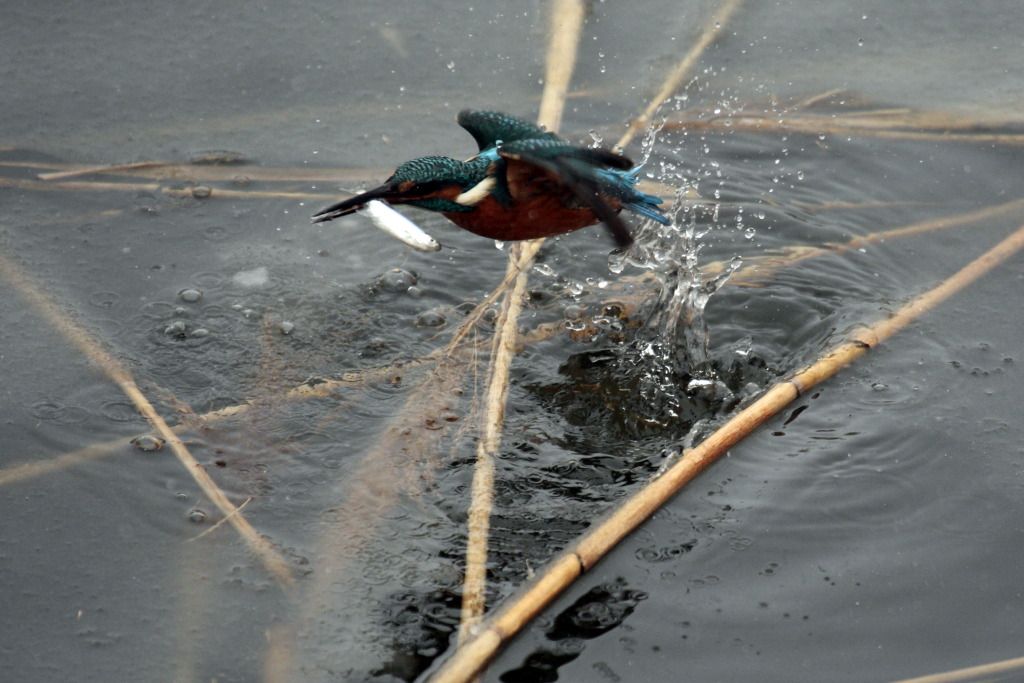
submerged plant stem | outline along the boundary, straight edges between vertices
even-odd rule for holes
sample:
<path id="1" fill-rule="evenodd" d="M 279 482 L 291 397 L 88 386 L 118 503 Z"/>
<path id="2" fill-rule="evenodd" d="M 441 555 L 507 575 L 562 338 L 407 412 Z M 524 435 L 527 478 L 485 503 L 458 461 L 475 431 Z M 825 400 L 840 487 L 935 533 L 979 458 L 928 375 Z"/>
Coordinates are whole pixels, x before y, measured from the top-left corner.
<path id="1" fill-rule="evenodd" d="M 73 345 L 125 393 L 135 406 L 165 441 L 207 497 L 239 533 L 267 570 L 282 585 L 288 587 L 294 584 L 294 578 L 288 564 L 269 542 L 252 527 L 243 515 L 237 513 L 237 509 L 191 454 L 176 433 L 171 429 L 138 387 L 134 379 L 120 361 L 100 346 L 88 331 L 64 314 L 52 299 L 38 288 L 14 263 L 0 254 L 0 273 L 27 300 Z"/>

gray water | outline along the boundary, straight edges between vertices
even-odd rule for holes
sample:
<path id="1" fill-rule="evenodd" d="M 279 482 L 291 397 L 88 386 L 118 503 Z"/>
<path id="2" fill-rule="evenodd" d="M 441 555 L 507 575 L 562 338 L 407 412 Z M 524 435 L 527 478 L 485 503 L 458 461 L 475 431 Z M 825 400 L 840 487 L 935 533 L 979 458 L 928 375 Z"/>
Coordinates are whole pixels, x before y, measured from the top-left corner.
<path id="1" fill-rule="evenodd" d="M 129 442 L 152 431 L 117 387 L 99 373 L 6 279 L 0 303 L 4 470 L 113 441 L 111 454 L 4 486 L 0 504 L 0 654 L 9 680 L 272 680 L 279 667 L 285 680 L 413 680 L 445 654 L 457 624 L 473 438 L 456 439 L 476 387 L 471 380 L 427 403 L 415 399 L 424 375 L 409 362 L 432 352 L 505 271 L 506 251 L 424 213 L 408 212 L 446 246 L 436 255 L 411 252 L 358 217 L 314 227 L 307 217 L 347 189 L 379 182 L 398 162 L 428 154 L 470 155 L 473 141 L 453 121 L 463 106 L 535 117 L 543 74 L 547 4 L 474 3 L 472 10 L 427 1 L 388 11 L 369 3 L 264 6 L 221 2 L 82 4 L 12 2 L 0 27 L 4 113 L 0 121 L 0 251 L 124 364 L 167 420 L 253 400 L 247 415 L 186 431 L 190 450 L 251 522 L 288 560 L 299 581 L 292 597 L 279 588 L 227 524 L 200 538 L 220 517 L 167 448 L 146 453 Z M 728 453 L 562 596 L 494 661 L 485 681 L 890 680 L 1021 656 L 1022 594 L 1020 256 L 1014 258 L 798 401 Z M 693 392 L 640 394 L 652 376 L 669 385 L 680 367 L 632 365 L 634 348 L 670 328 L 643 267 L 609 268 L 610 241 L 595 227 L 546 244 L 521 327 L 552 323 L 572 330 L 598 312 L 591 334 L 559 334 L 532 342 L 516 358 L 496 483 L 490 573 L 492 605 L 749 395 L 944 279 L 1023 222 L 1010 213 L 952 229 L 799 262 L 749 284 L 736 273 L 706 301 L 708 373 L 728 387 L 728 401 Z M 697 267 L 740 258 L 744 266 L 779 248 L 821 245 L 1020 199 L 1020 145 L 829 134 L 664 130 L 651 149 L 648 180 L 689 188 L 717 210 L 696 212 Z M 1023 9 L 1012 3 L 745 3 L 672 107 L 785 116 L 801 100 L 835 90 L 815 111 L 898 108 L 954 113 L 978 121 L 1012 118 L 1024 97 Z M 569 139 L 615 141 L 712 14 L 713 3 L 593 3 L 562 129 Z M 77 182 L 136 182 L 137 188 L 41 187 L 34 176 L 72 163 L 185 162 L 215 150 L 246 158 L 242 166 L 187 166 L 172 177 L 83 176 Z M 388 440 L 409 400 L 431 412 L 410 434 L 438 437 L 410 455 Z M 290 402 L 281 395 L 311 378 L 338 378 L 354 372 L 330 397 Z M 258 169 L 353 169 L 337 179 L 261 181 Z"/>

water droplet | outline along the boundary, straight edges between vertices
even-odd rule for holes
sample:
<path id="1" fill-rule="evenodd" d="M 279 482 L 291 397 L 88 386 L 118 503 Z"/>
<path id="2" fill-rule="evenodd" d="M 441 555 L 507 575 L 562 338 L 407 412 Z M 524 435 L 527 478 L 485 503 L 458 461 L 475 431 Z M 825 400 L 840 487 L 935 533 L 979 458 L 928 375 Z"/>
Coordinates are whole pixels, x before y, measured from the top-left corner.
<path id="1" fill-rule="evenodd" d="M 395 268 L 380 275 L 377 280 L 377 284 L 384 290 L 394 292 L 404 292 L 417 283 L 418 279 L 414 273 L 399 268 Z"/>
<path id="2" fill-rule="evenodd" d="M 745 238 L 749 240 L 754 238 L 756 234 L 756 230 L 752 227 L 748 227 L 744 233 Z"/>
<path id="3" fill-rule="evenodd" d="M 159 450 L 164 446 L 165 442 L 163 439 L 154 435 L 147 434 L 131 439 L 130 443 L 139 450 L 145 452 L 153 452 Z"/>
<path id="4" fill-rule="evenodd" d="M 420 313 L 417 317 L 414 324 L 418 327 L 425 328 L 430 328 L 439 327 L 445 324 L 446 320 L 445 316 L 441 313 L 435 310 L 428 310 Z"/>
<path id="5" fill-rule="evenodd" d="M 201 291 L 193 288 L 188 288 L 180 291 L 178 295 L 182 300 L 188 303 L 193 303 L 199 301 L 203 295 Z"/>
<path id="6" fill-rule="evenodd" d="M 190 522 L 198 524 L 205 522 L 207 515 L 202 509 L 194 508 L 188 512 L 187 517 Z"/>
<path id="7" fill-rule="evenodd" d="M 207 186 L 196 186 L 191 189 L 191 193 L 194 198 L 200 199 L 204 199 L 210 197 L 212 193 L 212 189 Z"/>
<path id="8" fill-rule="evenodd" d="M 289 335 L 295 328 L 295 324 L 289 321 L 281 321 L 278 326 L 280 332 L 284 335 Z"/>
<path id="9" fill-rule="evenodd" d="M 187 325 L 185 321 L 177 320 L 165 327 L 164 334 L 181 338 L 185 337 L 187 333 Z"/>

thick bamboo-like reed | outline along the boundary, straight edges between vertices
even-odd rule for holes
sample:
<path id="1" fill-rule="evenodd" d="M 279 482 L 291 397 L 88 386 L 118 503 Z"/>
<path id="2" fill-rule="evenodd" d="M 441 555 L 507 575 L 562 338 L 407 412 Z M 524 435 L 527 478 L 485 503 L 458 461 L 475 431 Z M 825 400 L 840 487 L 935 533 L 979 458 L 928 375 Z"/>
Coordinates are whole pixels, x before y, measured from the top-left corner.
<path id="1" fill-rule="evenodd" d="M 506 641 L 514 635 L 545 606 L 691 480 L 739 441 L 813 386 L 832 376 L 874 347 L 955 293 L 963 289 L 1024 248 L 1024 225 L 1018 230 L 939 285 L 906 303 L 890 318 L 866 327 L 813 364 L 774 386 L 753 403 L 742 410 L 698 446 L 686 452 L 671 468 L 628 499 L 583 537 L 558 555 L 519 596 L 478 627 L 476 635 L 458 647 L 430 679 L 433 683 L 452 683 L 471 680 Z"/>
<path id="2" fill-rule="evenodd" d="M 902 680 L 894 683 L 967 683 L 985 681 L 1008 680 L 1007 675 L 1016 673 L 1018 678 L 1024 670 L 1024 657 L 1020 657 L 966 668 Z"/>

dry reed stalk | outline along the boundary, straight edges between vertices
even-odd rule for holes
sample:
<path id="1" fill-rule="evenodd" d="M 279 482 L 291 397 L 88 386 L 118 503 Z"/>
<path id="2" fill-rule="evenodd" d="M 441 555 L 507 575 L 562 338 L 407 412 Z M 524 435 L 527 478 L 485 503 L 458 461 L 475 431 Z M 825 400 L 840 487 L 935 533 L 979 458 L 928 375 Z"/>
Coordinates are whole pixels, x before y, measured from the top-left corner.
<path id="1" fill-rule="evenodd" d="M 664 473 L 633 495 L 578 541 L 555 557 L 530 585 L 521 592 L 518 599 L 502 608 L 496 615 L 478 626 L 478 634 L 460 646 L 430 679 L 434 683 L 450 683 L 471 680 L 504 643 L 516 633 L 545 606 L 691 480 L 739 441 L 815 385 L 832 376 L 874 347 L 955 293 L 960 291 L 1024 248 L 1024 225 L 1018 230 L 939 285 L 905 304 L 893 316 L 852 334 L 850 341 L 841 344 L 809 367 L 795 373 L 792 378 L 776 384 L 752 404 L 742 410 L 698 446 L 685 452 L 682 457 Z"/>
<path id="2" fill-rule="evenodd" d="M 122 454 L 129 439 L 119 438 L 99 444 L 95 444 L 45 460 L 21 463 L 0 470 L 0 487 L 25 481 L 70 469 L 98 459 Z M 377 375 L 394 375 L 394 368 L 385 368 L 370 376 L 337 380 L 325 380 L 315 385 L 301 385 L 284 393 L 278 400 L 291 401 L 334 396 L 343 387 L 384 380 L 367 378 Z M 193 420 L 201 425 L 243 416 L 253 408 L 253 403 L 242 403 L 194 416 Z M 188 430 L 190 425 L 179 424 L 169 427 L 176 433 Z M 413 361 L 403 367 L 409 367 L 419 361 Z"/>
<path id="3" fill-rule="evenodd" d="M 698 40 L 665 79 L 661 89 L 641 114 L 632 121 L 622 137 L 614 146 L 623 150 L 641 129 L 645 129 L 651 122 L 651 118 L 657 110 L 671 95 L 677 91 L 694 66 L 706 50 L 714 41 L 740 5 L 742 0 L 727 0 L 724 5 L 705 26 Z"/>
<path id="4" fill-rule="evenodd" d="M 1024 672 L 1024 657 L 1020 657 L 956 670 L 901 680 L 894 683 L 964 683 L 972 681 L 985 681 L 1004 680 L 1007 675 Z"/>
<path id="5" fill-rule="evenodd" d="M 385 178 L 391 174 L 391 169 L 276 168 L 247 165 L 228 165 L 182 164 L 171 162 L 151 162 L 135 165 L 129 164 L 105 166 L 74 164 L 45 164 L 24 162 L 0 163 L 0 167 L 10 166 L 61 169 L 53 172 L 37 174 L 40 180 L 52 181 L 90 174 L 149 178 L 156 180 L 179 180 L 186 179 L 194 181 L 242 183 L 250 181 L 265 182 L 318 182 L 331 183 L 332 188 L 340 183 L 359 184 Z"/>
<path id="6" fill-rule="evenodd" d="M 992 131 L 1009 128 L 1019 128 L 1024 124 L 1024 120 L 1004 118 L 982 117 L 943 110 L 936 111 L 922 110 L 914 110 L 906 108 L 888 109 L 875 108 L 873 109 L 845 110 L 840 113 L 821 113 L 799 112 L 793 116 L 799 120 L 832 122 L 861 128 L 912 129 L 918 130 L 968 132 Z"/>
<path id="7" fill-rule="evenodd" d="M 290 567 L 267 540 L 259 534 L 242 515 L 234 514 L 236 508 L 191 454 L 176 433 L 171 429 L 138 387 L 133 378 L 121 362 L 97 343 L 87 330 L 64 314 L 54 301 L 37 287 L 20 268 L 5 256 L 0 255 L 0 274 L 31 304 L 74 346 L 122 390 L 170 448 L 207 497 L 230 522 L 271 575 L 282 585 L 291 586 L 294 582 Z"/>
<path id="8" fill-rule="evenodd" d="M 62 180 L 84 175 L 114 173 L 118 172 L 143 169 L 147 170 L 168 165 L 171 162 L 138 162 L 97 166 L 87 166 L 61 171 L 42 173 L 37 175 L 38 179 L 46 181 Z"/>
<path id="9" fill-rule="evenodd" d="M 500 292 L 500 287 L 476 307 L 457 329 L 449 348 L 438 348 L 423 356 L 394 365 L 346 373 L 336 379 L 317 378 L 315 383 L 301 384 L 275 397 L 278 402 L 286 402 L 335 397 L 344 389 L 369 386 L 374 383 L 393 381 L 399 377 L 406 378 L 411 371 L 419 371 L 445 357 L 452 355 L 454 347 L 463 340 L 467 331 L 473 327 Z M 0 469 L 0 486 L 18 483 L 69 469 L 96 459 L 113 456 L 123 452 L 128 438 L 119 438 L 100 444 L 96 444 L 43 461 L 27 462 Z M 191 416 L 191 421 L 199 425 L 207 425 L 225 420 L 242 418 L 256 406 L 251 402 L 246 402 Z M 170 428 L 177 433 L 190 429 L 191 425 L 177 424 Z"/>
<path id="10" fill-rule="evenodd" d="M 689 131 L 720 130 L 766 133 L 817 135 L 842 135 L 913 141 L 962 142 L 1008 145 L 1024 145 L 1024 133 L 1005 133 L 971 132 L 977 128 L 978 122 L 970 122 L 966 129 L 959 129 L 942 122 L 903 117 L 895 121 L 890 118 L 880 118 L 876 120 L 863 116 L 787 115 L 738 114 L 730 116 L 692 117 L 666 122 L 666 130 L 681 129 Z M 922 130 L 931 126 L 936 130 Z"/>
<path id="11" fill-rule="evenodd" d="M 464 641 L 485 612 L 486 566 L 488 553 L 489 523 L 493 502 L 494 459 L 497 455 L 504 418 L 511 363 L 515 351 L 518 328 L 518 318 L 526 291 L 529 268 L 544 239 L 523 243 L 517 243 L 511 248 L 504 282 L 501 289 L 506 289 L 500 317 L 492 342 L 489 376 L 480 424 L 467 530 L 466 565 L 458 639 Z M 551 131 L 557 131 L 560 125 L 566 97 L 571 80 L 585 17 L 585 8 L 582 0 L 557 0 L 553 8 L 551 23 L 552 31 L 547 53 L 545 81 L 537 124 Z"/>
<path id="12" fill-rule="evenodd" d="M 586 8 L 583 0 L 555 0 L 551 24 L 552 31 L 547 53 L 544 87 L 539 108 L 538 120 L 540 125 L 551 131 L 557 131 L 560 127 L 565 102 L 574 69 L 578 46 L 584 22 Z"/>
<path id="13" fill-rule="evenodd" d="M 19 483 L 58 472 L 62 472 L 85 463 L 110 456 L 123 451 L 126 443 L 124 439 L 117 439 L 106 443 L 93 445 L 42 461 L 26 462 L 0 470 L 0 487 Z"/>
<path id="14" fill-rule="evenodd" d="M 0 178 L 0 187 L 11 187 L 25 190 L 46 191 L 123 191 L 146 192 L 157 192 L 161 189 L 159 183 L 124 183 L 72 181 L 53 183 L 38 180 L 24 179 Z"/>
<path id="15" fill-rule="evenodd" d="M 829 99 L 834 96 L 845 92 L 845 88 L 834 88 L 805 98 L 799 101 L 795 104 L 795 108 L 801 109 L 805 108 L 809 108 L 822 101 Z"/>
<path id="16" fill-rule="evenodd" d="M 336 201 L 337 193 L 317 192 L 295 192 L 251 189 L 247 190 L 191 187 L 181 188 L 165 187 L 157 183 L 102 182 L 98 181 L 66 181 L 54 182 L 24 179 L 0 178 L 0 187 L 12 187 L 20 189 L 46 192 L 59 191 L 112 191 L 141 193 L 146 192 L 176 197 L 194 197 L 198 199 L 205 199 L 213 197 L 237 199 L 294 199 L 327 202 Z"/>
<path id="17" fill-rule="evenodd" d="M 484 412 L 481 418 L 468 518 L 466 563 L 459 633 L 459 640 L 467 638 L 475 624 L 479 622 L 485 610 L 486 566 L 488 551 L 489 521 L 493 503 L 494 460 L 499 449 L 509 383 L 509 373 L 518 338 L 518 320 L 528 281 L 528 268 L 544 240 L 536 240 L 513 248 L 507 267 L 507 275 L 515 278 L 512 288 L 507 291 L 492 340 L 489 377 L 484 400 Z"/>
<path id="18" fill-rule="evenodd" d="M 207 529 L 188 540 L 190 542 L 198 540 L 210 534 L 225 523 L 233 516 L 241 513 L 241 511 L 253 498 L 249 497 L 239 505 L 227 516 L 222 518 Z"/>
<path id="19" fill-rule="evenodd" d="M 767 254 L 756 257 L 736 271 L 728 280 L 733 284 L 751 284 L 759 280 L 763 281 L 777 270 L 813 258 L 858 250 L 872 244 L 907 238 L 1017 214 L 1024 212 L 1024 199 L 1017 199 L 1006 203 L 953 216 L 927 220 L 898 228 L 876 232 L 851 238 L 848 242 L 817 247 L 806 246 L 785 248 L 774 254 Z M 708 264 L 702 271 L 706 278 L 715 278 L 728 264 L 717 262 Z"/>
<path id="20" fill-rule="evenodd" d="M 50 172 L 37 174 L 37 179 L 50 181 L 90 174 L 141 177 L 157 180 L 174 180 L 187 179 L 212 182 L 262 181 L 267 182 L 297 182 L 362 183 L 384 178 L 391 174 L 392 169 L 351 169 L 276 167 L 264 167 L 245 164 L 220 165 L 168 162 L 140 162 L 133 164 L 95 165 L 52 162 L 0 161 L 0 168 L 52 169 Z"/>

